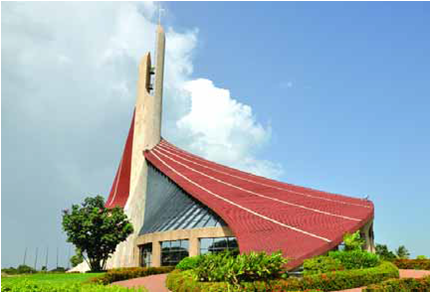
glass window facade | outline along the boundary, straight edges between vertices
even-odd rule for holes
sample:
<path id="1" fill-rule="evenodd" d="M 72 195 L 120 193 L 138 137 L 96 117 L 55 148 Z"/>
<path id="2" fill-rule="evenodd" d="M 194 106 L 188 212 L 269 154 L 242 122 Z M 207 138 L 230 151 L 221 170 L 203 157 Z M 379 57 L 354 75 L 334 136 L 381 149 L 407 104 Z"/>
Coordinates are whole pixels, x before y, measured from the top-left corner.
<path id="1" fill-rule="evenodd" d="M 238 245 L 237 241 L 235 237 L 218 237 L 216 238 L 200 238 L 200 254 L 213 253 L 219 252 L 225 250 L 231 250 L 238 249 Z"/>
<path id="2" fill-rule="evenodd" d="M 177 264 L 184 258 L 189 256 L 189 239 L 181 239 L 183 240 L 164 241 L 160 242 L 161 248 L 161 266 L 173 266 Z"/>
<path id="3" fill-rule="evenodd" d="M 144 245 L 143 245 L 140 247 L 141 251 L 141 256 L 140 265 L 143 267 L 151 267 L 152 265 L 152 243 L 148 243 Z"/>
<path id="4" fill-rule="evenodd" d="M 147 194 L 144 218 L 144 224 L 140 232 L 140 235 L 157 232 L 161 232 L 182 229 L 190 229 L 206 227 L 215 227 L 228 226 L 220 217 L 207 207 L 195 199 L 183 190 L 169 178 L 164 175 L 150 164 L 148 170 L 148 177 Z"/>

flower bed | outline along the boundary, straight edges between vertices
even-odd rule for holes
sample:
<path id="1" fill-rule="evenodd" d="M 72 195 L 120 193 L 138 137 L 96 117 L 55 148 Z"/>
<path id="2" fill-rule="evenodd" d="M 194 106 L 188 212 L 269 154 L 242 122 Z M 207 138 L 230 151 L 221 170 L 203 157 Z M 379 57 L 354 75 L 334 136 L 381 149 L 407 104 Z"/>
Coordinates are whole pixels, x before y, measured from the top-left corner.
<path id="1" fill-rule="evenodd" d="M 165 266 L 167 267 L 155 267 L 143 268 L 139 267 L 129 268 L 124 268 L 114 269 L 108 270 L 108 272 L 101 276 L 91 279 L 90 282 L 94 283 L 105 284 L 109 284 L 118 281 L 126 280 L 141 277 L 158 274 L 162 274 L 171 272 L 175 267 Z"/>
<path id="2" fill-rule="evenodd" d="M 192 271 L 185 271 L 175 270 L 168 275 L 166 282 L 167 287 L 172 291 L 183 292 L 208 292 L 239 291 L 243 292 L 252 291 L 258 292 L 271 291 L 301 291 L 312 290 L 333 291 L 359 287 L 367 285 L 381 282 L 390 278 L 398 278 L 399 274 L 398 270 L 392 263 L 384 262 L 378 266 L 373 268 L 341 271 L 305 276 L 301 279 L 292 277 L 287 279 L 279 279 L 264 281 L 242 282 L 238 285 L 233 285 L 226 282 L 200 282 L 196 281 Z"/>
<path id="3" fill-rule="evenodd" d="M 428 259 L 397 259 L 392 262 L 400 269 L 407 269 L 426 270 L 430 270 L 430 260 Z"/>
<path id="4" fill-rule="evenodd" d="M 398 279 L 393 279 L 387 280 L 378 284 L 369 285 L 361 291 L 364 292 L 430 292 L 430 275 L 417 279 L 412 278 Z"/>

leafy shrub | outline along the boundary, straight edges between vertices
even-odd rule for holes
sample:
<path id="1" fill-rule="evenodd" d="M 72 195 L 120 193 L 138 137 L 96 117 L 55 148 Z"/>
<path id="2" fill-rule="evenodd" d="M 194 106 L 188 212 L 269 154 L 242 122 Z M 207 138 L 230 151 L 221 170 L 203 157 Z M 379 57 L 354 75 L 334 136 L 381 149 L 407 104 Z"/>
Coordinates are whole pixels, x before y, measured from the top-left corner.
<path id="1" fill-rule="evenodd" d="M 416 258 L 416 259 L 420 260 L 429 259 L 424 255 L 418 255 Z"/>
<path id="2" fill-rule="evenodd" d="M 376 267 L 379 263 L 379 259 L 378 256 L 372 253 L 366 251 L 358 250 L 353 250 L 351 251 L 333 251 L 329 252 L 329 257 L 340 261 L 343 266 L 346 270 L 366 268 Z"/>
<path id="3" fill-rule="evenodd" d="M 287 260 L 283 258 L 281 252 L 272 253 L 270 256 L 264 252 L 256 253 L 255 251 L 248 254 L 242 254 L 236 255 L 232 252 L 228 251 L 218 253 L 203 255 L 199 260 L 199 265 L 193 270 L 196 275 L 198 280 L 203 281 L 212 281 L 221 282 L 225 281 L 234 284 L 244 281 L 264 280 L 279 277 L 283 270 L 283 267 Z"/>
<path id="4" fill-rule="evenodd" d="M 430 270 L 430 260 L 428 259 L 397 259 L 392 262 L 400 269 L 406 269 L 425 270 Z"/>
<path id="5" fill-rule="evenodd" d="M 392 263 L 384 262 L 377 267 L 346 271 L 341 271 L 305 276 L 301 279 L 292 277 L 287 279 L 277 279 L 262 281 L 253 281 L 247 282 L 243 281 L 238 284 L 233 285 L 227 282 L 200 282 L 195 279 L 192 270 L 185 271 L 175 270 L 168 275 L 166 282 L 167 287 L 172 291 L 183 292 L 220 292 L 239 291 L 244 292 L 248 291 L 255 292 L 268 292 L 273 291 L 277 292 L 284 291 L 333 291 L 359 287 L 380 282 L 390 278 L 398 278 L 399 274 L 398 270 Z"/>
<path id="6" fill-rule="evenodd" d="M 343 237 L 343 241 L 345 245 L 345 250 L 348 251 L 361 250 L 363 245 L 366 242 L 361 238 L 359 230 L 352 234 L 346 233 Z"/>
<path id="7" fill-rule="evenodd" d="M 134 278 L 143 277 L 151 275 L 168 273 L 175 268 L 167 265 L 166 267 L 152 267 L 144 268 L 140 267 L 128 268 L 120 268 L 116 269 L 108 270 L 108 272 L 101 276 L 93 278 L 89 281 L 92 283 L 96 283 L 106 285 L 115 282 Z"/>
<path id="8" fill-rule="evenodd" d="M 333 271 L 339 271 L 344 270 L 344 267 L 339 259 L 335 259 L 331 257 L 325 256 L 318 256 L 313 258 L 305 260 L 303 264 L 303 275 L 307 275 L 323 273 Z"/>
<path id="9" fill-rule="evenodd" d="M 188 257 L 187 257 L 183 259 L 176 265 L 176 269 L 185 270 L 194 269 L 198 266 L 201 259 L 201 255 L 196 255 L 198 256 Z"/>
<path id="10" fill-rule="evenodd" d="M 412 278 L 398 279 L 393 279 L 387 280 L 378 284 L 369 285 L 361 291 L 364 292 L 430 292 L 430 277 L 429 275 L 422 278 L 416 279 Z"/>

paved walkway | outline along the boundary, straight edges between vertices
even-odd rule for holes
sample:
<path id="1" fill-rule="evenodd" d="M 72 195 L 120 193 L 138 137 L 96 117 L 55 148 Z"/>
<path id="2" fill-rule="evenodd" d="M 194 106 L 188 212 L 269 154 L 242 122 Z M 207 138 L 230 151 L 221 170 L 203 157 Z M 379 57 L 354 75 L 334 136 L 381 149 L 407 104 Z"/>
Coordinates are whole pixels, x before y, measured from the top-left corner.
<path id="1" fill-rule="evenodd" d="M 143 286 L 150 292 L 172 292 L 166 288 L 165 283 L 167 275 L 168 274 L 159 274 L 157 275 L 153 275 L 145 277 L 138 278 L 121 281 L 112 283 L 112 284 L 117 285 L 118 285 L 130 288 L 139 286 Z"/>
<path id="2" fill-rule="evenodd" d="M 113 284 L 122 286 L 130 288 L 138 286 L 143 286 L 151 292 L 171 292 L 166 288 L 165 283 L 167 274 L 161 274 L 157 275 L 153 275 L 139 278 L 131 279 L 123 281 L 115 282 Z M 404 270 L 400 269 L 400 278 L 419 278 L 428 275 L 430 275 L 430 271 L 424 270 Z M 338 291 L 336 292 L 361 292 L 363 287 L 355 288 Z"/>

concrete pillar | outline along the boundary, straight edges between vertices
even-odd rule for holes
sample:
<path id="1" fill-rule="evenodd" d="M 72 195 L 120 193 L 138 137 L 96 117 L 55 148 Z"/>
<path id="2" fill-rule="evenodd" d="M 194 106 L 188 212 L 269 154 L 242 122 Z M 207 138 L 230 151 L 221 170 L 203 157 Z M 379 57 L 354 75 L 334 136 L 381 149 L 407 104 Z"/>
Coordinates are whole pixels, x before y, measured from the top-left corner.
<path id="1" fill-rule="evenodd" d="M 364 240 L 365 242 L 363 248 L 365 250 L 373 253 L 375 252 L 374 241 L 373 221 L 374 220 L 371 220 L 363 226 L 360 231 L 361 236 Z"/>
<path id="2" fill-rule="evenodd" d="M 152 244 L 152 267 L 160 267 L 161 265 L 161 246 L 159 241 L 153 241 Z"/>
<path id="3" fill-rule="evenodd" d="M 200 254 L 200 250 L 199 239 L 198 237 L 191 237 L 189 240 L 189 256 L 195 256 Z"/>

